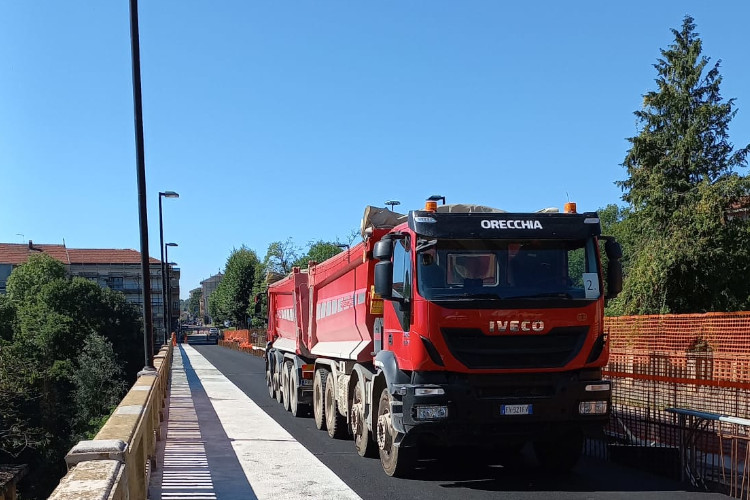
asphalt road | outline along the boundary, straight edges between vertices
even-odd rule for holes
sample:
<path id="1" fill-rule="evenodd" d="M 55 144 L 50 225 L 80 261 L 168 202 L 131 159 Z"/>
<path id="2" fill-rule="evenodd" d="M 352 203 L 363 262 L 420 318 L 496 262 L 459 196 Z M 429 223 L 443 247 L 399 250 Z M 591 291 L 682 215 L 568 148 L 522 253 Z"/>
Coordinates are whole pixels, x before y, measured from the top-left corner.
<path id="1" fill-rule="evenodd" d="M 263 359 L 240 352 L 212 345 L 197 345 L 193 347 L 306 448 L 311 452 L 364 499 L 427 499 L 431 500 L 504 498 L 513 499 L 614 499 L 622 498 L 685 499 L 728 498 L 720 494 L 691 491 L 683 484 L 585 456 L 569 475 L 547 476 L 536 466 L 532 453 L 525 449 L 520 456 L 504 457 L 502 465 L 467 466 L 466 456 L 448 457 L 441 460 L 425 460 L 414 478 L 408 479 L 391 478 L 385 475 L 378 459 L 359 458 L 351 440 L 332 440 L 325 432 L 316 429 L 312 418 L 296 418 L 275 401 L 269 398 L 264 379 L 265 371 Z"/>

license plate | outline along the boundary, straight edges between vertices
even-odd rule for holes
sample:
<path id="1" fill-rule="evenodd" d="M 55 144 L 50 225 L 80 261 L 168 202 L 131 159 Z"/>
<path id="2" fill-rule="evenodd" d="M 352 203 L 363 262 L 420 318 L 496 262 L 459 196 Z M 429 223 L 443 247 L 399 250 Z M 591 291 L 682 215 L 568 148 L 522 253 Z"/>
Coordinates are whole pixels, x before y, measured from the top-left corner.
<path id="1" fill-rule="evenodd" d="M 313 382 L 312 380 L 308 379 L 302 379 L 302 386 L 311 386 Z"/>
<path id="2" fill-rule="evenodd" d="M 529 404 L 525 404 L 521 405 L 501 405 L 501 415 L 529 415 L 533 414 L 533 405 Z"/>

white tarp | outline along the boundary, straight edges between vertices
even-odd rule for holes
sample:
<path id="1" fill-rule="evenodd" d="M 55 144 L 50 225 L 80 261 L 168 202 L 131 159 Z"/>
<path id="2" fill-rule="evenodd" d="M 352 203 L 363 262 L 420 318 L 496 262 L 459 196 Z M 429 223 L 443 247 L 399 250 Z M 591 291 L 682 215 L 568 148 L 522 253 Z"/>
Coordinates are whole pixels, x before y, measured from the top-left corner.
<path id="1" fill-rule="evenodd" d="M 361 225 L 361 233 L 363 238 L 367 238 L 368 229 L 375 228 L 385 228 L 390 229 L 406 221 L 407 216 L 385 208 L 370 206 L 366 206 Z M 471 204 L 449 204 L 437 206 L 437 213 L 508 213 L 507 211 L 486 206 Z M 560 212 L 556 207 L 540 209 L 537 213 L 555 213 Z"/>
<path id="2" fill-rule="evenodd" d="M 363 238 L 367 238 L 367 230 L 373 228 L 392 228 L 406 221 L 407 217 L 406 215 L 391 211 L 390 209 L 371 206 L 366 206 L 361 225 L 361 233 Z"/>

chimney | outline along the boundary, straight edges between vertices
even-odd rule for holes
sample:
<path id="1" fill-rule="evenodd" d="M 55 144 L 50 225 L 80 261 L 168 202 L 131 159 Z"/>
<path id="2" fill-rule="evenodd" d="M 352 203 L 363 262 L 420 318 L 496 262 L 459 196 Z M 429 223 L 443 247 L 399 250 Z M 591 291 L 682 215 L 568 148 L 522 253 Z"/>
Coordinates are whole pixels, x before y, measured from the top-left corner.
<path id="1" fill-rule="evenodd" d="M 28 244 L 29 250 L 33 250 L 33 244 L 32 240 L 29 240 Z"/>

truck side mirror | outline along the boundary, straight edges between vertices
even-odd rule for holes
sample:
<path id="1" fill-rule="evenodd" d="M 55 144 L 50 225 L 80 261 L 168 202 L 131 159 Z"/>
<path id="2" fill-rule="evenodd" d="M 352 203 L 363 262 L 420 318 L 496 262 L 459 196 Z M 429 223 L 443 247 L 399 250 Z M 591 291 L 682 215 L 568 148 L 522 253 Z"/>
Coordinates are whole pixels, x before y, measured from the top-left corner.
<path id="1" fill-rule="evenodd" d="M 374 273 L 375 273 L 374 280 L 375 292 L 382 298 L 386 300 L 392 300 L 393 274 L 393 264 L 389 260 L 376 263 Z"/>
<path id="2" fill-rule="evenodd" d="M 611 260 L 619 260 L 623 257 L 621 245 L 612 237 L 608 237 L 605 244 L 605 250 L 607 257 Z"/>
<path id="3" fill-rule="evenodd" d="M 373 257 L 378 260 L 383 261 L 388 261 L 391 259 L 393 252 L 393 246 L 392 241 L 389 237 L 389 239 L 383 239 L 375 243 L 373 250 Z"/>
<path id="4" fill-rule="evenodd" d="M 606 299 L 614 299 L 622 290 L 623 284 L 623 274 L 621 261 L 610 259 L 608 263 L 607 272 L 608 272 L 607 281 L 607 292 Z"/>
<path id="5" fill-rule="evenodd" d="M 612 237 L 608 237 L 605 244 L 605 251 L 608 257 L 607 276 L 607 290 L 606 299 L 614 299 L 622 290 L 623 284 L 623 274 L 621 261 L 622 255 L 622 249 L 620 244 Z"/>

